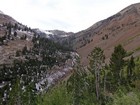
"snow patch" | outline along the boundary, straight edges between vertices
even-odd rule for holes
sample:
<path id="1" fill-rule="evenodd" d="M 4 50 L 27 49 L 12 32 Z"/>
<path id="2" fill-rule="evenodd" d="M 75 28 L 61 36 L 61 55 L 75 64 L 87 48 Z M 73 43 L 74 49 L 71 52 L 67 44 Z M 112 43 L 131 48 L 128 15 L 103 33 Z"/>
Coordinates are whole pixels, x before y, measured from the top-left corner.
<path id="1" fill-rule="evenodd" d="M 0 14 L 4 14 L 1 10 L 0 13 Z"/>
<path id="2" fill-rule="evenodd" d="M 48 89 L 49 87 L 55 84 L 58 80 L 64 76 L 69 72 L 73 70 L 72 69 L 71 67 L 66 67 L 68 68 L 64 68 L 60 71 L 58 71 L 49 75 L 46 75 L 46 78 L 42 80 L 38 83 L 36 83 L 36 87 L 37 91 L 49 90 Z M 44 88 L 43 86 L 44 84 Z M 45 84 L 46 83 L 48 84 Z M 42 90 L 42 88 L 43 88 L 43 89 Z"/>

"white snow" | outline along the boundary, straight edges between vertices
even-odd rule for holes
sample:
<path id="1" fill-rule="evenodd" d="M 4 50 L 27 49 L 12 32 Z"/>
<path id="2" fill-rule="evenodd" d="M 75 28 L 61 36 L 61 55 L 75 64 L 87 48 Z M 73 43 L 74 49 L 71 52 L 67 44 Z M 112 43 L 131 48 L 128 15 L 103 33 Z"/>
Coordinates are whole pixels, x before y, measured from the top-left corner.
<path id="1" fill-rule="evenodd" d="M 36 89 L 39 90 L 40 90 L 39 86 L 40 88 L 40 84 L 38 83 L 34 84 L 36 85 Z"/>
<path id="2" fill-rule="evenodd" d="M 42 80 L 38 83 L 36 83 L 36 88 L 38 91 L 49 90 L 47 89 L 54 84 L 55 84 L 56 80 L 57 81 L 64 76 L 73 69 L 70 67 L 66 67 L 68 68 L 64 68 L 60 71 L 58 71 L 49 75 L 47 74 L 45 79 Z M 45 85 L 45 83 L 47 80 L 47 83 L 45 87 L 42 89 L 44 90 L 41 90 L 43 84 L 44 85 Z"/>
<path id="3" fill-rule="evenodd" d="M 53 33 L 46 30 L 39 29 L 40 32 L 41 30 L 41 32 L 46 34 L 49 35 L 55 35 Z"/>
<path id="4" fill-rule="evenodd" d="M 0 84 L 0 88 L 3 88 L 5 85 L 4 84 Z"/>
<path id="5" fill-rule="evenodd" d="M 4 14 L 1 10 L 0 13 L 0 14 Z"/>
<path id="6" fill-rule="evenodd" d="M 38 29 L 37 28 L 37 32 L 40 33 L 41 32 L 46 34 L 46 38 L 51 38 L 49 37 L 55 35 L 53 33 L 46 30 Z"/>
<path id="7" fill-rule="evenodd" d="M 60 34 L 56 35 L 52 32 L 48 30 L 37 29 L 37 32 L 40 33 L 40 32 L 45 33 L 47 38 L 58 36 L 57 37 L 65 38 L 63 37 L 68 37 L 70 35 L 66 34 L 62 35 L 64 34 L 60 35 L 62 34 L 58 35 Z"/>
<path id="8" fill-rule="evenodd" d="M 68 37 L 70 35 L 66 34 L 64 35 L 58 35 L 58 36 L 63 38 L 64 37 Z"/>
<path id="9" fill-rule="evenodd" d="M 43 32 L 49 35 L 55 35 L 53 33 L 48 31 L 45 31 Z"/>
<path id="10" fill-rule="evenodd" d="M 8 96 L 7 95 L 6 91 L 5 93 L 4 91 L 4 97 Z"/>
<path id="11" fill-rule="evenodd" d="M 25 86 L 24 87 L 23 85 L 22 90 L 25 90 Z"/>

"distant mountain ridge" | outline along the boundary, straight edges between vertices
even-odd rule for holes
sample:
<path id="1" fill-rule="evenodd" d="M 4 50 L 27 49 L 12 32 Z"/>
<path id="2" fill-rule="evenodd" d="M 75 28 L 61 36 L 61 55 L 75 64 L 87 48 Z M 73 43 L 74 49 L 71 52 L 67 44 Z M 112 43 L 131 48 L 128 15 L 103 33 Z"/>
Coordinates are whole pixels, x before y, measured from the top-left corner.
<path id="1" fill-rule="evenodd" d="M 71 43 L 74 49 L 81 55 L 83 64 L 87 64 L 88 63 L 87 58 L 91 51 L 94 47 L 100 47 L 103 49 L 108 60 L 107 60 L 108 62 L 110 57 L 113 50 L 114 46 L 121 44 L 124 46 L 127 51 L 131 51 L 133 52 L 140 47 L 140 41 L 139 37 L 140 31 L 140 3 L 135 3 L 137 4 L 133 4 L 125 8 L 119 12 L 112 16 L 106 19 L 100 21 L 94 24 L 90 27 L 77 33 L 75 33 L 74 38 L 75 36 L 74 40 L 71 41 Z M 134 56 L 139 56 L 138 51 L 136 55 L 134 52 Z"/>
<path id="2" fill-rule="evenodd" d="M 75 34 L 72 32 L 67 32 L 60 30 L 42 30 L 37 28 L 32 30 L 36 31 L 34 32 L 38 32 L 36 33 L 42 36 L 42 37 L 46 37 L 49 38 L 54 36 L 55 37 L 65 37 Z"/>

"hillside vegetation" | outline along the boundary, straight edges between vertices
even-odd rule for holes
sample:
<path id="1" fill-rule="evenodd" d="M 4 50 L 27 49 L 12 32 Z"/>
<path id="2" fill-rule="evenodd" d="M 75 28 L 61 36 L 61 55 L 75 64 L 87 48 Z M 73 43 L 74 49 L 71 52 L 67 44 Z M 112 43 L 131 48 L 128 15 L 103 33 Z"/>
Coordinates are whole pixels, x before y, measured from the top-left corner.
<path id="1" fill-rule="evenodd" d="M 47 93 L 42 95 L 42 93 L 37 100 L 38 100 L 37 105 L 140 105 L 140 92 L 139 94 L 140 88 L 139 84 L 140 80 L 139 76 L 140 71 L 139 67 L 140 63 L 139 57 L 138 57 L 134 59 L 132 55 L 129 60 L 125 60 L 123 59 L 125 56 L 126 52 L 121 45 L 117 45 L 119 46 L 116 46 L 113 53 L 112 52 L 111 60 L 109 65 L 104 64 L 104 55 L 103 51 L 99 48 L 95 48 L 90 55 L 90 63 L 87 71 L 79 64 L 75 67 L 74 72 L 67 82 L 63 83 L 51 90 Z"/>
<path id="2" fill-rule="evenodd" d="M 127 52 L 124 49 L 121 45 L 119 45 L 114 48 L 114 52 L 112 53 L 110 63 L 106 65 L 104 61 L 105 59 L 104 53 L 102 49 L 98 47 L 94 48 L 89 57 L 90 63 L 87 69 L 84 69 L 83 66 L 78 63 L 74 66 L 74 71 L 68 80 L 60 83 L 58 85 L 47 91 L 47 93 L 41 92 L 37 93 L 34 88 L 35 82 L 31 80 L 30 80 L 32 76 L 35 71 L 39 70 L 38 73 L 43 71 L 45 69 L 37 69 L 38 66 L 40 68 L 39 63 L 35 63 L 38 62 L 33 60 L 28 63 L 29 64 L 33 66 L 30 66 L 25 63 L 19 64 L 18 65 L 18 69 L 20 66 L 27 72 L 32 72 L 31 75 L 25 76 L 27 77 L 19 76 L 15 76 L 14 80 L 11 83 L 11 88 L 4 92 L 8 92 L 7 96 L 6 101 L 3 101 L 2 105 L 4 104 L 9 105 L 127 105 L 139 105 L 140 103 L 140 84 L 139 86 L 140 80 L 140 76 L 139 78 L 140 72 L 140 61 L 139 57 L 135 58 L 131 55 L 130 59 L 125 60 L 124 57 L 125 57 Z M 40 73 L 38 77 L 42 77 Z M 26 69 L 30 67 L 30 70 Z M 28 82 L 28 81 L 32 81 L 33 82 Z M 23 89 L 23 85 L 24 83 L 24 87 Z M 5 87 L 8 88 L 8 86 Z"/>
<path id="3" fill-rule="evenodd" d="M 72 60 L 74 56 L 71 55 L 69 50 L 59 45 L 59 44 L 47 39 L 38 37 L 39 36 L 34 36 L 32 40 L 33 46 L 31 49 L 27 49 L 26 45 L 20 52 L 20 50 L 16 52 L 16 58 L 18 58 L 13 61 L 13 64 L 6 64 L 4 63 L 0 65 L 0 104 L 5 105 L 22 105 L 23 103 L 26 105 L 30 105 L 29 103 L 23 102 L 26 101 L 30 101 L 26 99 L 32 98 L 39 93 L 43 91 L 47 91 L 51 86 L 52 85 L 56 84 L 59 79 L 61 79 L 65 77 L 71 70 L 71 62 L 67 64 L 67 60 Z M 61 69 L 59 68 L 57 67 L 61 67 Z M 23 59 L 18 59 L 21 58 Z"/>

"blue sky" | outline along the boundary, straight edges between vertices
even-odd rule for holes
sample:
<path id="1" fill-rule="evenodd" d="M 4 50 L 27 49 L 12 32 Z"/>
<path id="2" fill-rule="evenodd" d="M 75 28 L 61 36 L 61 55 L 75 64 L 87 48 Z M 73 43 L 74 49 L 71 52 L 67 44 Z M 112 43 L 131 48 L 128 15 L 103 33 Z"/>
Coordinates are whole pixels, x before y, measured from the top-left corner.
<path id="1" fill-rule="evenodd" d="M 137 3 L 140 1 L 138 0 L 0 0 L 0 10 L 16 19 L 18 21 L 33 28 L 38 28 L 46 30 L 53 29 L 58 29 L 66 31 L 71 31 L 76 32 L 85 29 L 89 27 L 95 23 L 112 15 L 113 15 L 121 10 L 127 6 L 131 4 Z"/>

